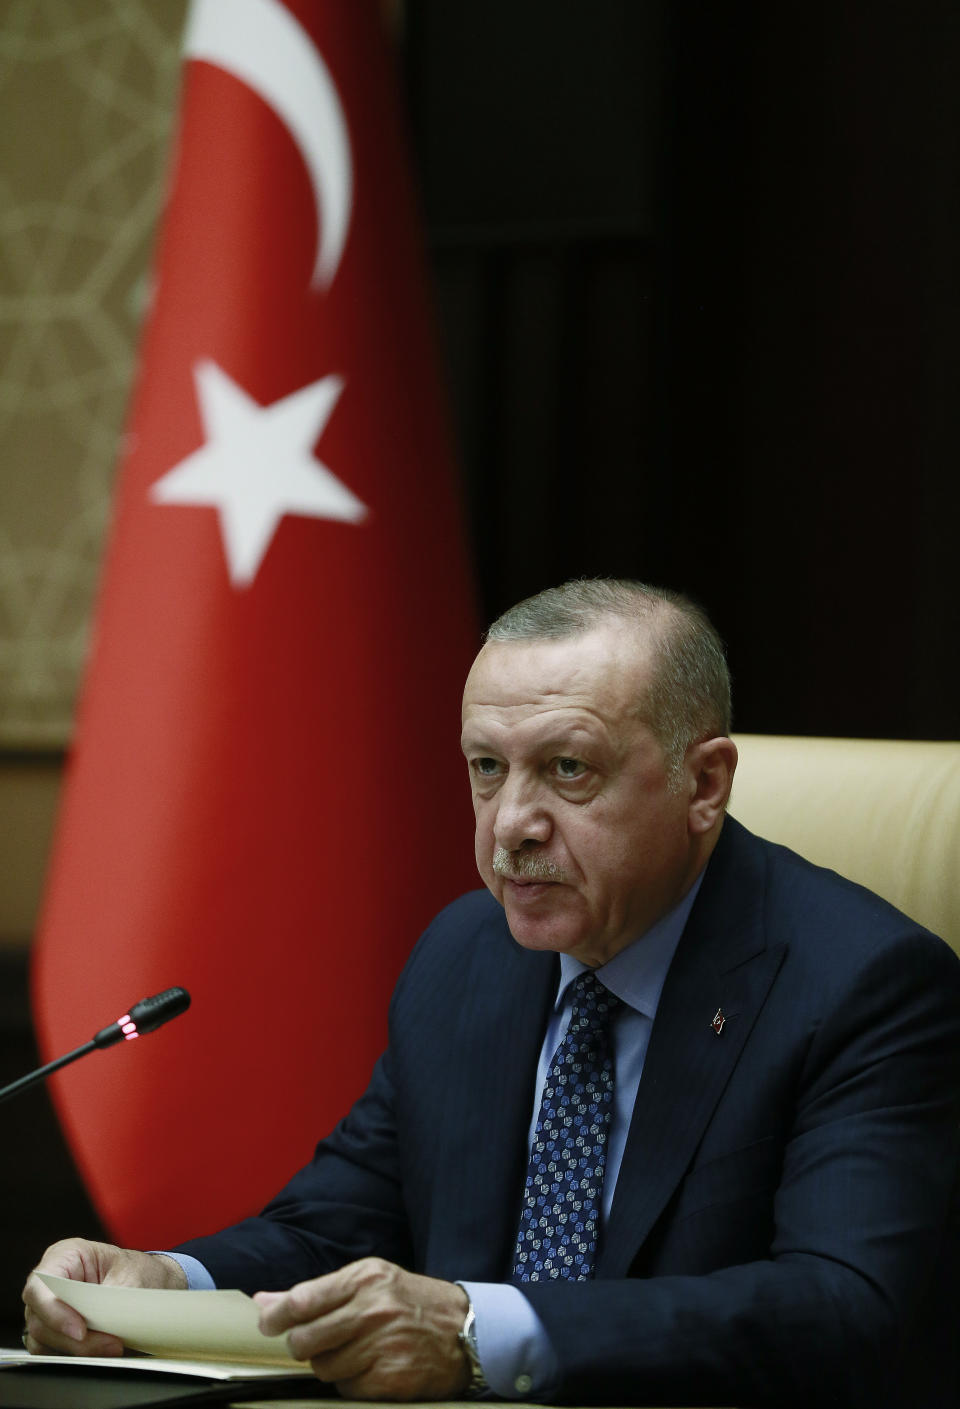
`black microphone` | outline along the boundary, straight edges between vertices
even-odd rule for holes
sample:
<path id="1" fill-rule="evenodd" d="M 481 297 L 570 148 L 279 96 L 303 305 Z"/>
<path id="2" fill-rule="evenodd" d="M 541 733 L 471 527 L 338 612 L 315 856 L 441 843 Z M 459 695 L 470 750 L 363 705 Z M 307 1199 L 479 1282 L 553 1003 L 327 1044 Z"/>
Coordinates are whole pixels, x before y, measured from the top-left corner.
<path id="1" fill-rule="evenodd" d="M 129 1041 L 153 1031 L 171 1019 L 186 1011 L 191 1001 L 189 993 L 183 987 L 174 987 L 156 995 L 141 1000 L 113 1023 L 99 1031 L 89 1042 L 12 1083 L 0 1089 L 0 1102 L 28 1088 L 58 1069 L 99 1048 L 105 1048 L 123 1040 Z"/>
<path id="2" fill-rule="evenodd" d="M 130 1040 L 153 1031 L 165 1023 L 188 1009 L 191 1001 L 189 993 L 183 987 L 174 987 L 156 995 L 141 1000 L 112 1024 L 98 1032 L 91 1041 L 96 1048 L 108 1047 L 122 1040 Z"/>

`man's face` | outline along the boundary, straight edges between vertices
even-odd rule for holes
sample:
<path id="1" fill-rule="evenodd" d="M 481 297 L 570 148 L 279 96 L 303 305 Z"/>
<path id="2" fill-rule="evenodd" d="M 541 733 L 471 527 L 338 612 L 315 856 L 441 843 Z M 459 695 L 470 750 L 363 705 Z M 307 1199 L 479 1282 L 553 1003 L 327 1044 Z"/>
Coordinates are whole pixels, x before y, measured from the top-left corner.
<path id="1" fill-rule="evenodd" d="M 650 677 L 650 652 L 641 629 L 613 620 L 584 635 L 559 640 L 487 643 L 473 665 L 464 692 L 462 746 L 469 766 L 476 820 L 476 856 L 481 877 L 504 908 L 513 937 L 524 947 L 564 951 L 594 966 L 604 962 L 641 934 L 681 898 L 697 874 L 688 827 L 690 788 L 686 774 L 679 792 L 669 789 L 662 749 L 636 712 Z"/>

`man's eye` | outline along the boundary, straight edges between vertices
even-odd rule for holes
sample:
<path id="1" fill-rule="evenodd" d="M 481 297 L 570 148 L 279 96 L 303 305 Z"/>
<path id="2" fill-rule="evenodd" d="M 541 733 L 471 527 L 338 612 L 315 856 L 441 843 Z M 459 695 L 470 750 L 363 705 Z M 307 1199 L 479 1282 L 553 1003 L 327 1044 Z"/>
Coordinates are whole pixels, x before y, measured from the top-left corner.
<path id="1" fill-rule="evenodd" d="M 482 757 L 472 760 L 472 767 L 477 774 L 483 777 L 494 777 L 498 774 L 500 767 L 499 763 L 494 759 L 490 757 Z"/>
<path id="2" fill-rule="evenodd" d="M 586 765 L 582 761 L 567 757 L 559 757 L 554 762 L 554 766 L 557 776 L 563 780 L 568 781 L 582 776 L 586 769 Z"/>

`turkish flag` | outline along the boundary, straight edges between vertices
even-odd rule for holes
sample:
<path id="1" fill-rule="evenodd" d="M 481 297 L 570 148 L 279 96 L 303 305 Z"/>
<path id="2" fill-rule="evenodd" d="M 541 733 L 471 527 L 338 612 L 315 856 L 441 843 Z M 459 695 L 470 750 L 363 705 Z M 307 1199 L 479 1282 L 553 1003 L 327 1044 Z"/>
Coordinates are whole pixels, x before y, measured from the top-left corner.
<path id="1" fill-rule="evenodd" d="M 180 984 L 192 993 L 191 1011 L 156 1034 L 90 1057 L 52 1079 L 55 1101 L 81 1172 L 111 1234 L 126 1245 L 162 1247 L 254 1212 L 303 1161 L 363 1088 L 384 1041 L 387 998 L 411 945 L 437 908 L 473 883 L 468 788 L 458 749 L 460 688 L 477 640 L 393 75 L 377 3 L 360 0 L 199 0 L 188 19 L 180 133 L 94 635 L 34 963 L 35 1020 L 45 1059 L 78 1045 L 141 997 Z"/>

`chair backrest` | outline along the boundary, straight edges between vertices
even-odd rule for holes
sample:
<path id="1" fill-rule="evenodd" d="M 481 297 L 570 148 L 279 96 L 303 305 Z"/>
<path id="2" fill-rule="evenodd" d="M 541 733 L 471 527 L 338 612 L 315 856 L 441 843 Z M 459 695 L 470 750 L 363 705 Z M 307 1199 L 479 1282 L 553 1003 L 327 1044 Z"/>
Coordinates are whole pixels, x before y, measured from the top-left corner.
<path id="1" fill-rule="evenodd" d="M 960 744 L 750 735 L 734 735 L 740 755 L 729 812 L 752 831 L 870 888 L 946 940 L 960 955 Z"/>

